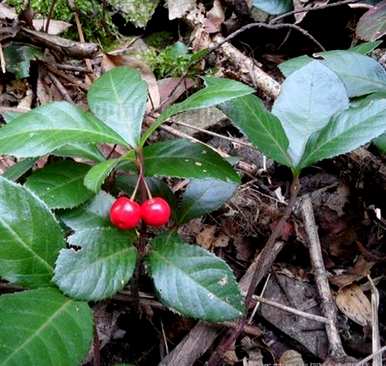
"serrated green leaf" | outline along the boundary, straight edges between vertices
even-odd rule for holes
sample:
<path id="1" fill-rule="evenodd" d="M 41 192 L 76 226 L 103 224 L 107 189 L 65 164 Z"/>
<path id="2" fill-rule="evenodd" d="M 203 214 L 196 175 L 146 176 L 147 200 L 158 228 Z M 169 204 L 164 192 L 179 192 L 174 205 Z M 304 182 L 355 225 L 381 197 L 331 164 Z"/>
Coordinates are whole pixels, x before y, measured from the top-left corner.
<path id="1" fill-rule="evenodd" d="M 93 322 L 92 313 L 87 303 L 75 301 L 65 297 L 55 289 L 38 289 L 17 293 L 0 296 L 0 366 L 12 366 L 16 365 L 31 366 L 35 365 L 44 366 L 79 366 L 86 357 L 93 338 Z"/>
<path id="2" fill-rule="evenodd" d="M 96 193 L 100 190 L 103 183 L 113 170 L 119 163 L 122 159 L 109 159 L 94 166 L 89 170 L 84 178 L 84 185 L 90 190 Z"/>
<path id="3" fill-rule="evenodd" d="M 52 155 L 62 157 L 81 158 L 93 161 L 99 162 L 106 161 L 103 155 L 96 146 L 92 144 L 87 144 L 73 143 L 71 144 L 67 144 L 57 149 L 50 154 Z"/>
<path id="4" fill-rule="evenodd" d="M 271 15 L 277 15 L 285 13 L 291 11 L 293 8 L 293 4 L 292 0 L 252 0 L 252 6 L 261 10 Z"/>
<path id="5" fill-rule="evenodd" d="M 68 249 L 62 249 L 56 262 L 54 281 L 63 292 L 73 298 L 88 301 L 96 301 L 108 298 L 123 288 L 132 276 L 136 263 L 137 252 L 134 246 L 130 245 L 135 237 L 132 233 L 123 232 L 116 229 L 109 232 L 103 231 L 99 231 L 96 229 L 93 233 L 93 238 L 91 239 L 79 231 L 73 236 L 69 238 L 70 244 L 82 246 L 80 250 Z"/>
<path id="6" fill-rule="evenodd" d="M 35 165 L 35 164 L 38 159 L 39 158 L 28 158 L 20 161 L 13 165 L 5 171 L 2 175 L 3 177 L 13 181 L 16 181 Z"/>
<path id="7" fill-rule="evenodd" d="M 154 238 L 151 243 L 152 249 L 147 259 L 156 290 L 162 302 L 168 306 L 184 315 L 208 321 L 219 322 L 234 319 L 243 315 L 244 309 L 243 299 L 234 276 L 228 265 L 221 259 L 200 247 L 184 243 L 176 234 L 167 233 Z"/>
<path id="8" fill-rule="evenodd" d="M 219 107 L 229 118 L 249 139 L 263 154 L 284 165 L 291 167 L 292 165 L 291 159 L 287 151 L 289 144 L 287 137 L 279 119 L 267 110 L 259 98 L 253 95 L 248 95 L 225 103 L 219 106 Z"/>
<path id="9" fill-rule="evenodd" d="M 187 140 L 181 139 L 175 139 L 153 144 L 145 147 L 143 150 L 145 173 L 146 176 L 165 176 L 187 178 L 207 178 L 209 177 L 231 182 L 239 183 L 240 179 L 236 172 L 233 170 L 232 166 L 219 155 L 211 149 L 199 143 L 193 143 Z"/>
<path id="10" fill-rule="evenodd" d="M 32 287 L 49 286 L 53 272 L 53 265 L 60 249 L 64 247 L 64 238 L 59 225 L 52 214 L 44 203 L 27 189 L 4 178 L 0 177 L 0 277 L 9 281 Z"/>
<path id="11" fill-rule="evenodd" d="M 175 104 L 166 109 L 153 123 L 145 132 L 141 140 L 141 146 L 145 143 L 148 138 L 158 127 L 172 116 L 185 111 L 194 110 L 211 107 L 242 96 L 254 93 L 253 89 L 246 85 L 236 81 L 228 79 L 209 77 L 204 77 L 206 87 L 195 93 L 180 103 Z"/>
<path id="12" fill-rule="evenodd" d="M 88 200 L 93 196 L 93 192 L 86 188 L 83 183 L 84 178 L 89 169 L 89 165 L 77 163 L 70 160 L 66 160 L 49 164 L 33 173 L 26 181 L 25 186 L 38 195 L 51 209 L 66 208 L 72 208 L 78 206 Z"/>
<path id="13" fill-rule="evenodd" d="M 302 67 L 311 62 L 315 59 L 307 55 L 302 55 L 288 60 L 278 65 L 279 68 L 283 75 L 287 77 L 292 73 Z M 365 55 L 369 53 L 378 47 L 383 41 L 376 41 L 374 42 L 366 42 L 358 45 L 354 47 L 348 49 L 347 51 Z M 320 58 L 335 52 L 346 52 L 343 50 L 334 50 L 330 51 L 315 53 L 314 56 Z M 332 68 L 333 71 L 338 73 L 339 70 L 335 70 Z"/>
<path id="14" fill-rule="evenodd" d="M 19 157 L 37 157 L 53 151 L 69 143 L 109 143 L 126 144 L 124 140 L 118 136 L 115 132 L 91 115 L 66 102 L 54 102 L 37 108 L 18 117 L 10 123 L 0 129 L 0 154 L 7 154 Z"/>
<path id="15" fill-rule="evenodd" d="M 146 108 L 147 96 L 147 84 L 142 79 L 138 71 L 124 67 L 116 67 L 102 75 L 99 79 L 94 82 L 88 93 L 88 101 L 91 111 L 101 120 L 109 126 L 121 136 L 130 146 L 135 147 L 139 144 L 142 122 Z"/>
<path id="16" fill-rule="evenodd" d="M 318 61 L 313 61 L 290 75 L 282 85 L 281 91 L 272 108 L 272 113 L 279 118 L 289 141 L 289 147 L 288 152 L 294 165 L 298 164 L 303 154 L 305 146 L 310 136 L 316 131 L 324 127 L 329 121 L 332 115 L 348 107 L 349 102 L 344 84 L 340 80 L 335 73 Z"/>
<path id="17" fill-rule="evenodd" d="M 225 202 L 231 198 L 237 188 L 237 184 L 213 179 L 196 179 L 191 181 L 186 190 L 182 196 L 182 199 L 175 215 L 177 223 L 180 224 L 187 222 L 192 219 L 203 215 L 213 211 L 221 207 Z"/>
<path id="18" fill-rule="evenodd" d="M 338 75 L 345 85 L 348 93 L 349 97 L 354 97 L 369 94 L 375 92 L 386 91 L 386 71 L 378 62 L 370 57 L 359 54 L 360 53 L 345 51 L 331 51 L 323 54 L 324 61 L 323 63 Z"/>
<path id="19" fill-rule="evenodd" d="M 95 228 L 105 226 L 109 226 L 109 215 L 110 209 L 115 199 L 114 197 L 107 193 L 103 191 L 101 191 L 89 202 L 80 207 L 65 213 L 60 216 L 61 220 L 70 228 L 77 231 L 88 229 L 92 232 Z"/>
<path id="20" fill-rule="evenodd" d="M 342 112 L 333 117 L 329 123 L 324 128 L 313 135 L 308 142 L 302 159 L 299 165 L 298 170 L 321 160 L 333 157 L 353 150 L 368 142 L 386 131 L 386 99 L 372 100 L 366 105 L 360 105 Z"/>

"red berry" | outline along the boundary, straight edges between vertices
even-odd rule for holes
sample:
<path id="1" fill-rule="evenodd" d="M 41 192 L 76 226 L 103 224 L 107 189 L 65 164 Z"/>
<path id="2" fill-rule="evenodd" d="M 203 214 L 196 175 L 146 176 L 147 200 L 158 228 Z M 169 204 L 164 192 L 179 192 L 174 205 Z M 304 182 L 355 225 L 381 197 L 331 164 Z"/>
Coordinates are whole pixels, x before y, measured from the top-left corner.
<path id="1" fill-rule="evenodd" d="M 112 224 L 117 227 L 121 229 L 132 229 L 136 227 L 139 223 L 141 219 L 141 209 L 140 205 L 136 202 L 126 197 L 119 197 L 113 204 L 110 210 L 110 219 Z"/>
<path id="2" fill-rule="evenodd" d="M 160 197 L 155 197 L 144 202 L 141 207 L 141 215 L 144 222 L 149 225 L 157 227 L 165 224 L 169 221 L 171 214 L 171 209 L 167 201 Z"/>

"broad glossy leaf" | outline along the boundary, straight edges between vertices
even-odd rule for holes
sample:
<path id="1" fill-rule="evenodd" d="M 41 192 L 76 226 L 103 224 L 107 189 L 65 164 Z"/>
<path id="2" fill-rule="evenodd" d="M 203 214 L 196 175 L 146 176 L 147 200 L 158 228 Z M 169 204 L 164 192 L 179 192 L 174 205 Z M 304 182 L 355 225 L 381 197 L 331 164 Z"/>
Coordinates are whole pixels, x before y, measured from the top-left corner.
<path id="1" fill-rule="evenodd" d="M 89 301 L 95 301 L 104 299 L 110 297 L 124 287 L 131 277 L 135 268 L 137 253 L 135 247 L 131 245 L 135 236 L 129 232 L 123 232 L 116 229 L 109 232 L 94 230 L 92 239 L 87 235 L 83 235 L 82 231 L 77 231 L 73 236 L 69 238 L 69 242 L 74 245 L 80 245 L 81 249 L 77 250 L 71 249 L 62 249 L 56 262 L 54 281 L 63 292 L 73 298 Z"/>
<path id="2" fill-rule="evenodd" d="M 279 119 L 267 110 L 259 98 L 253 95 L 248 95 L 225 103 L 219 106 L 219 107 L 229 118 L 249 139 L 259 150 L 272 159 L 284 165 L 291 167 L 292 165 L 291 159 L 287 151 L 289 144 L 287 137 Z"/>
<path id="3" fill-rule="evenodd" d="M 113 170 L 119 163 L 121 159 L 109 159 L 94 166 L 89 170 L 84 178 L 84 185 L 90 190 L 96 193 L 100 190 L 103 183 Z"/>
<path id="4" fill-rule="evenodd" d="M 306 55 L 302 55 L 288 60 L 278 65 L 279 68 L 283 74 L 287 77 L 292 73 L 297 70 L 316 59 Z M 358 45 L 347 50 L 347 51 L 365 55 L 369 53 L 378 47 L 383 41 L 376 41 L 374 42 L 366 42 Z M 316 53 L 315 52 L 314 56 L 320 58 L 330 54 L 338 51 L 343 52 L 346 51 L 340 50 L 329 51 Z M 336 73 L 338 71 L 332 70 Z"/>
<path id="5" fill-rule="evenodd" d="M 380 38 L 386 34 L 386 1 L 382 1 L 371 9 L 366 12 L 358 21 L 356 31 L 356 35 L 361 39 L 368 41 L 372 41 L 376 40 Z"/>
<path id="6" fill-rule="evenodd" d="M 323 54 L 324 61 L 323 63 L 336 73 L 343 82 L 345 84 L 349 97 L 354 97 L 368 94 L 376 92 L 386 91 L 386 72 L 383 67 L 375 60 L 370 57 L 355 52 L 343 51 L 331 51 Z"/>
<path id="7" fill-rule="evenodd" d="M 28 158 L 26 159 L 20 160 L 20 161 L 13 165 L 5 171 L 2 175 L 3 177 L 13 181 L 16 181 L 34 166 L 38 158 Z"/>
<path id="8" fill-rule="evenodd" d="M 329 123 L 321 130 L 313 135 L 308 143 L 303 157 L 299 167 L 302 168 L 310 165 L 318 161 L 336 156 L 353 150 L 370 141 L 381 134 L 386 131 L 386 99 L 372 100 L 366 105 L 360 105 L 342 112 L 333 117 Z"/>
<path id="9" fill-rule="evenodd" d="M 380 136 L 373 140 L 373 142 L 378 149 L 381 153 L 386 154 L 386 133 L 385 133 L 381 135 Z"/>
<path id="10" fill-rule="evenodd" d="M 93 322 L 92 313 L 87 303 L 73 300 L 62 295 L 55 289 L 45 288 L 4 295 L 0 297 L 0 365 L 5 366 L 23 365 L 56 366 L 62 365 L 69 366 L 79 366 L 86 357 L 93 338 Z"/>
<path id="11" fill-rule="evenodd" d="M 196 179 L 191 181 L 183 195 L 177 212 L 175 216 L 178 224 L 181 224 L 187 222 L 193 218 L 199 217 L 220 208 L 225 202 L 231 198 L 237 188 L 237 184 L 213 179 Z"/>
<path id="12" fill-rule="evenodd" d="M 224 261 L 200 247 L 184 243 L 176 234 L 166 233 L 152 240 L 152 248 L 147 260 L 157 293 L 163 303 L 184 315 L 209 321 L 218 322 L 234 319 L 243 315 L 244 309 L 243 299 L 232 271 Z"/>
<path id="13" fill-rule="evenodd" d="M 88 200 L 93 196 L 93 192 L 86 188 L 83 183 L 84 178 L 90 168 L 89 165 L 77 163 L 70 160 L 66 160 L 47 165 L 41 169 L 34 172 L 26 181 L 25 186 L 38 195 L 51 209 L 66 208 L 72 208 L 78 206 Z"/>
<path id="14" fill-rule="evenodd" d="M 89 202 L 80 207 L 65 213 L 60 216 L 61 220 L 70 228 L 77 231 L 88 229 L 91 234 L 95 228 L 101 227 L 112 228 L 109 223 L 109 212 L 115 198 L 109 194 L 103 191 L 101 191 Z"/>
<path id="15" fill-rule="evenodd" d="M 324 127 L 328 122 L 332 115 L 347 108 L 349 102 L 344 84 L 340 80 L 335 73 L 318 61 L 313 61 L 290 75 L 284 82 L 282 86 L 281 91 L 272 108 L 272 113 L 279 118 L 286 133 L 289 143 L 289 147 L 288 152 L 293 162 L 296 166 L 303 154 L 304 149 L 309 137 L 316 131 Z"/>
<path id="16" fill-rule="evenodd" d="M 107 126 L 89 114 L 66 102 L 54 102 L 37 108 L 18 117 L 10 123 L 0 129 L 0 154 L 7 154 L 19 157 L 37 157 L 53 151 L 69 143 L 110 143 L 125 144 L 125 141 Z"/>
<path id="17" fill-rule="evenodd" d="M 252 0 L 252 6 L 257 8 L 269 14 L 274 15 L 278 15 L 292 10 L 293 6 L 293 4 L 292 0 Z"/>
<path id="18" fill-rule="evenodd" d="M 62 157 L 82 158 L 93 161 L 100 162 L 104 161 L 105 159 L 103 155 L 95 145 L 91 144 L 71 143 L 73 144 L 68 144 L 61 147 L 52 152 L 51 155 Z"/>
<path id="19" fill-rule="evenodd" d="M 145 176 L 166 176 L 186 178 L 205 178 L 209 177 L 231 182 L 238 183 L 240 179 L 236 172 L 233 170 L 232 166 L 219 155 L 211 149 L 199 143 L 193 143 L 187 140 L 181 139 L 175 139 L 153 144 L 145 147 L 143 150 L 145 171 Z"/>
<path id="20" fill-rule="evenodd" d="M 26 188 L 0 177 L 0 277 L 9 281 L 32 287 L 49 286 L 53 271 L 53 265 L 60 249 L 64 247 L 64 239 L 59 225 L 46 205 Z"/>
<path id="21" fill-rule="evenodd" d="M 153 123 L 145 132 L 141 140 L 141 144 L 143 145 L 150 135 L 163 123 L 171 117 L 176 114 L 187 111 L 211 107 L 242 96 L 254 93 L 254 89 L 242 83 L 233 80 L 220 78 L 206 77 L 204 79 L 206 87 L 195 93 L 180 103 L 175 104 L 166 109 Z"/>
<path id="22" fill-rule="evenodd" d="M 133 147 L 137 146 L 140 140 L 141 128 L 147 101 L 147 84 L 142 79 L 138 71 L 124 67 L 116 67 L 106 73 L 93 83 L 88 93 L 88 101 L 91 111 L 101 120 L 109 126 L 121 136 L 127 143 Z"/>

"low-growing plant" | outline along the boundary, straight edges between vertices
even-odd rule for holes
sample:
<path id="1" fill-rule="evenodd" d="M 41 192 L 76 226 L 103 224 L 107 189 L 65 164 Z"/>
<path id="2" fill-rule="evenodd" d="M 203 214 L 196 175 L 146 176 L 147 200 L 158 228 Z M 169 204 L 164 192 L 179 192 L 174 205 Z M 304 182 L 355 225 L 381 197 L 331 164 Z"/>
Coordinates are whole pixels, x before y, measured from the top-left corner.
<path id="1" fill-rule="evenodd" d="M 287 166 L 293 174 L 291 198 L 286 211 L 270 239 L 271 244 L 280 233 L 280 224 L 289 214 L 299 189 L 299 176 L 302 170 L 324 159 L 348 152 L 368 142 L 386 131 L 386 99 L 382 93 L 386 88 L 386 73 L 378 63 L 369 57 L 350 51 L 330 51 L 322 55 L 322 60 L 309 59 L 291 70 L 270 113 L 247 85 L 227 79 L 205 78 L 206 87 L 183 101 L 169 107 L 142 133 L 142 123 L 147 101 L 147 86 L 136 71 L 123 67 L 113 69 L 98 79 L 88 91 L 89 113 L 65 102 L 56 102 L 40 107 L 20 116 L 7 116 L 8 123 L 0 129 L 0 153 L 24 159 L 8 170 L 0 180 L 0 277 L 10 282 L 33 289 L 0 297 L 0 364 L 78 365 L 87 353 L 92 339 L 92 314 L 87 302 L 109 298 L 122 289 L 138 270 L 140 263 L 145 263 L 146 273 L 152 277 L 157 295 L 166 306 L 186 316 L 217 322 L 241 317 L 244 312 L 244 302 L 233 274 L 225 262 L 202 248 L 184 243 L 177 233 L 178 226 L 217 208 L 233 195 L 240 179 L 230 164 L 205 145 L 179 139 L 147 144 L 148 139 L 157 128 L 175 114 L 189 110 L 218 106 L 258 149 L 278 163 Z M 189 178 L 190 183 L 180 199 L 176 199 L 166 184 L 156 177 Z M 115 159 L 106 159 L 96 147 L 102 143 L 118 144 L 127 148 L 127 153 Z M 39 157 L 48 154 L 58 158 L 28 176 L 23 186 L 12 181 L 22 177 Z M 248 305 L 257 280 L 256 271 L 245 300 Z M 93 166 L 75 161 L 74 157 L 95 161 Z"/>
<path id="2" fill-rule="evenodd" d="M 24 159 L 0 176 L 0 278 L 32 290 L 0 297 L 0 364 L 78 365 L 87 353 L 93 334 L 92 314 L 87 302 L 110 298 L 127 284 L 135 273 L 137 282 L 142 262 L 146 263 L 146 272 L 152 277 L 155 289 L 161 301 L 175 311 L 188 316 L 209 321 L 221 321 L 238 318 L 244 314 L 244 303 L 233 272 L 224 261 L 202 248 L 185 243 L 177 233 L 178 226 L 204 214 L 219 208 L 235 191 L 240 179 L 229 163 L 207 146 L 180 139 L 147 144 L 148 138 L 161 123 L 176 113 L 210 106 L 252 93 L 253 89 L 241 83 L 227 79 L 205 78 L 206 87 L 185 100 L 166 109 L 150 127 L 141 134 L 148 95 L 147 85 L 136 70 L 120 66 L 104 74 L 91 87 L 88 93 L 89 113 L 66 102 L 54 102 L 20 115 L 6 115 L 7 124 L 0 129 L 0 153 Z M 178 202 L 166 184 L 155 178 L 164 176 L 192 179 Z M 106 159 L 97 147 L 102 143 L 118 144 L 127 149 L 127 153 L 115 159 Z M 48 154 L 52 156 L 49 163 L 28 176 L 23 186 L 14 182 L 27 172 L 38 158 Z M 81 163 L 72 158 L 79 158 L 95 164 Z M 7 330 L 11 325 L 14 330 L 12 338 Z"/>

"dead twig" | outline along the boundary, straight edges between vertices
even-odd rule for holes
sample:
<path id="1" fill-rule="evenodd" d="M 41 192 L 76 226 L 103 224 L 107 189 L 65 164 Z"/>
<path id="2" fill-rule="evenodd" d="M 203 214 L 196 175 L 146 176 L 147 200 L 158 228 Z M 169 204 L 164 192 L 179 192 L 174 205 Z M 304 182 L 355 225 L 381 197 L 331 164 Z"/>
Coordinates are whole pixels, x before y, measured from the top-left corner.
<path id="1" fill-rule="evenodd" d="M 53 0 L 51 3 L 48 15 L 46 22 L 44 31 L 48 34 L 50 22 L 52 18 L 53 14 L 57 1 L 58 0 Z"/>
<path id="2" fill-rule="evenodd" d="M 329 323 L 329 320 L 325 317 L 301 311 L 296 309 L 276 302 L 271 300 L 266 299 L 260 296 L 254 295 L 253 294 L 253 299 L 258 301 L 258 303 L 261 303 L 266 304 L 279 309 L 302 317 L 308 319 L 323 323 Z"/>
<path id="3" fill-rule="evenodd" d="M 41 32 L 22 27 L 19 33 L 26 38 L 32 43 L 52 49 L 69 57 L 82 59 L 85 58 L 91 58 L 95 56 L 98 52 L 98 48 L 96 44 L 92 43 L 83 43 L 70 40 L 57 36 L 48 34 L 44 32 Z"/>
<path id="4" fill-rule="evenodd" d="M 321 308 L 324 315 L 328 320 L 326 327 L 326 331 L 329 342 L 329 356 L 335 361 L 346 361 L 348 358 L 343 348 L 340 336 L 339 331 L 336 325 L 336 308 L 333 300 L 323 259 L 319 237 L 310 196 L 306 195 L 302 200 L 301 209 L 301 213 L 306 233 L 309 246 L 309 252 L 318 291 L 321 301 Z"/>
<path id="5" fill-rule="evenodd" d="M 356 366 L 362 366 L 367 364 L 367 362 L 371 360 L 375 357 L 379 355 L 380 355 L 386 351 L 386 346 L 384 346 L 376 352 L 368 356 L 359 362 L 353 365 Z"/>
<path id="6" fill-rule="evenodd" d="M 345 5 L 353 4 L 362 0 L 344 0 L 339 2 L 323 5 L 317 7 L 313 7 L 311 6 L 296 10 L 288 12 L 271 19 L 270 24 L 272 24 L 276 23 L 280 20 L 292 15 L 311 11 L 323 10 L 328 8 L 340 6 Z"/>
<path id="7" fill-rule="evenodd" d="M 369 281 L 371 289 L 371 298 L 372 320 L 372 351 L 375 355 L 381 348 L 381 343 L 379 329 L 379 320 L 378 316 L 379 300 L 379 292 L 369 274 L 367 277 Z M 382 354 L 376 354 L 373 359 L 373 366 L 382 366 Z"/>
<path id="8" fill-rule="evenodd" d="M 0 61 L 2 73 L 5 74 L 6 72 L 6 63 L 4 55 L 3 50 L 1 43 L 0 44 Z"/>
<path id="9" fill-rule="evenodd" d="M 67 102 L 72 103 L 73 103 L 73 101 L 66 89 L 57 77 L 51 73 L 48 74 L 48 75 L 51 80 L 60 93 Z"/>

